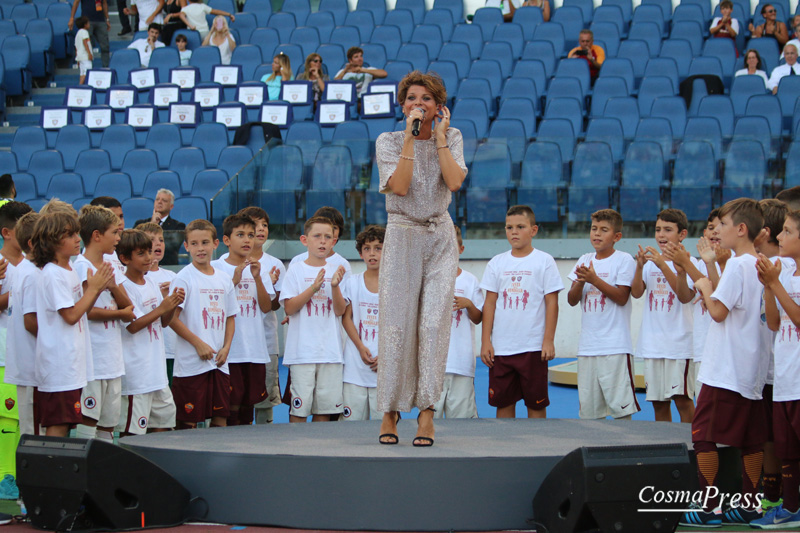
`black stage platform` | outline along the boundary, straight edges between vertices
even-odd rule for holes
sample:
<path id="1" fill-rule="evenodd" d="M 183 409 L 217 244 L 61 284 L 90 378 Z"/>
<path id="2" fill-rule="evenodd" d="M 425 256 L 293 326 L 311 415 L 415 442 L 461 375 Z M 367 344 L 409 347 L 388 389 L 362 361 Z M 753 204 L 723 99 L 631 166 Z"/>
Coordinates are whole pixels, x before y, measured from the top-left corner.
<path id="1" fill-rule="evenodd" d="M 309 529 L 408 531 L 480 531 L 534 528 L 526 521 L 532 516 L 531 501 L 543 479 L 563 456 L 581 446 L 619 446 L 674 443 L 685 443 L 692 449 L 689 424 L 626 421 L 536 420 L 442 420 L 436 422 L 436 442 L 433 448 L 415 448 L 410 445 L 416 430 L 416 421 L 404 419 L 399 423 L 400 445 L 384 447 L 377 442 L 379 422 L 284 424 L 182 431 L 123 438 L 121 444 L 158 464 L 184 485 L 194 496 L 200 496 L 209 504 L 206 520 L 227 523 L 276 526 Z"/>

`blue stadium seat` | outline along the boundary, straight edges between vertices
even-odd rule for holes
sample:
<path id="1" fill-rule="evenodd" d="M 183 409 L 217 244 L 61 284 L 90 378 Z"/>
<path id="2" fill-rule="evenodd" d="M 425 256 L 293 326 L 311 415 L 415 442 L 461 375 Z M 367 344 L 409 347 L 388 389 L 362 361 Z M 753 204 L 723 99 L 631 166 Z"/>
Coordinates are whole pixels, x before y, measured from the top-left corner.
<path id="1" fill-rule="evenodd" d="M 780 101 L 773 95 L 769 94 L 751 96 L 748 100 L 745 112 L 745 116 L 764 116 L 768 121 L 773 138 L 779 138 L 782 133 L 782 121 Z"/>
<path id="2" fill-rule="evenodd" d="M 201 171 L 206 169 L 207 166 L 203 152 L 200 148 L 192 147 L 183 147 L 174 152 L 170 160 L 169 170 L 172 170 L 178 173 L 181 183 L 181 188 L 184 195 L 189 194 L 196 174 Z"/>
<path id="3" fill-rule="evenodd" d="M 732 136 L 734 124 L 734 112 L 732 103 L 729 96 L 723 95 L 710 95 L 704 97 L 700 102 L 697 114 L 698 117 L 711 117 L 715 118 L 719 121 L 722 134 L 724 138 Z"/>
<path id="4" fill-rule="evenodd" d="M 533 39 L 533 34 L 536 27 L 544 22 L 541 8 L 534 6 L 525 6 L 516 9 L 512 21 L 522 29 L 524 41 L 528 41 Z"/>
<path id="5" fill-rule="evenodd" d="M 119 172 L 111 172 L 99 176 L 94 191 L 94 196 L 110 196 L 117 199 L 121 202 L 129 198 L 133 197 L 133 189 L 129 175 Z"/>
<path id="6" fill-rule="evenodd" d="M 500 98 L 500 103 L 509 98 L 524 98 L 529 100 L 533 106 L 535 116 L 530 117 L 534 119 L 537 114 L 538 116 L 539 100 L 538 93 L 534 81 L 528 78 L 518 77 L 511 77 L 505 83 Z"/>
<path id="7" fill-rule="evenodd" d="M 626 59 L 630 60 L 632 66 L 637 88 L 644 74 L 647 62 L 649 58 L 648 53 L 648 45 L 644 41 L 636 40 L 625 40 L 620 43 L 620 47 L 617 56 L 618 59 Z"/>
<path id="8" fill-rule="evenodd" d="M 69 171 L 73 170 L 79 153 L 92 147 L 88 128 L 80 124 L 68 124 L 59 130 L 56 140 L 55 149 L 61 153 L 63 160 L 64 168 Z"/>
<path id="9" fill-rule="evenodd" d="M 274 56 L 274 51 L 280 43 L 279 33 L 274 28 L 260 27 L 253 31 L 251 38 L 251 44 L 258 46 L 261 50 L 262 58 L 268 58 L 267 60 L 271 63 L 270 59 Z"/>
<path id="10" fill-rule="evenodd" d="M 85 196 L 82 177 L 78 174 L 71 172 L 60 172 L 55 174 L 45 183 L 39 182 L 40 187 L 45 185 L 46 189 L 45 198 L 49 200 L 55 198 L 65 202 L 70 203 Z"/>
<path id="11" fill-rule="evenodd" d="M 720 61 L 723 75 L 722 80 L 726 87 L 730 87 L 734 75 L 737 53 L 734 42 L 730 39 L 710 39 L 704 43 L 703 52 L 703 57 L 717 57 Z"/>
<path id="12" fill-rule="evenodd" d="M 52 176 L 64 171 L 62 156 L 57 150 L 40 150 L 33 153 L 26 171 L 34 176 L 39 190 L 46 190 Z"/>
<path id="13" fill-rule="evenodd" d="M 609 23 L 614 24 L 617 28 L 620 38 L 627 38 L 627 25 L 624 19 L 622 12 L 619 6 L 605 5 L 601 5 L 596 8 L 594 13 L 592 26 L 602 23 Z"/>
<path id="14" fill-rule="evenodd" d="M 509 23 L 496 27 L 493 37 L 493 42 L 503 42 L 508 43 L 511 48 L 511 53 L 514 60 L 519 59 L 522 54 L 524 46 L 524 38 L 523 31 L 519 24 Z"/>
<path id="15" fill-rule="evenodd" d="M 413 32 L 411 42 L 424 44 L 428 49 L 428 53 L 431 58 L 437 58 L 443 43 L 442 35 L 441 31 L 437 25 L 432 25 L 424 24 L 416 27 Z"/>
<path id="16" fill-rule="evenodd" d="M 169 166 L 169 162 L 173 152 L 182 147 L 180 129 L 177 125 L 169 123 L 159 123 L 152 126 L 148 132 L 144 147 L 145 148 L 153 151 L 157 158 L 157 164 L 158 168 L 165 169 Z"/>
<path id="17" fill-rule="evenodd" d="M 639 91 L 638 98 L 639 112 L 642 117 L 650 116 L 650 114 L 653 102 L 656 98 L 672 96 L 676 95 L 676 87 L 673 86 L 670 78 L 663 76 L 648 76 L 643 79 Z"/>
<path id="18" fill-rule="evenodd" d="M 661 47 L 661 37 L 657 23 L 651 22 L 636 22 L 631 26 L 628 38 L 630 40 L 636 40 L 645 42 L 649 51 L 649 57 L 652 58 L 658 57 Z"/>
<path id="19" fill-rule="evenodd" d="M 695 19 L 689 20 L 677 21 L 673 17 L 673 24 L 669 40 L 680 39 L 687 41 L 691 47 L 692 55 L 697 56 L 702 52 L 703 40 L 703 30 L 699 22 Z"/>
<path id="20" fill-rule="evenodd" d="M 590 28 L 594 35 L 594 39 L 595 43 L 599 42 L 603 42 L 607 58 L 616 57 L 619 48 L 620 38 L 620 31 L 617 25 L 611 22 L 593 22 Z"/>
<path id="21" fill-rule="evenodd" d="M 569 77 L 556 77 L 551 80 L 548 90 L 548 96 L 547 100 L 554 99 L 572 98 L 576 100 L 580 106 L 582 112 L 585 112 L 585 99 L 580 82 L 577 79 Z"/>
<path id="22" fill-rule="evenodd" d="M 30 59 L 30 69 L 33 77 L 40 78 L 49 76 L 53 74 L 55 66 L 55 57 L 53 51 L 53 28 L 49 20 L 45 19 L 33 19 L 28 22 L 24 32 L 28 36 L 31 54 Z"/>
<path id="23" fill-rule="evenodd" d="M 685 101 L 680 97 L 674 96 L 672 97 L 662 97 L 656 98 L 653 102 L 650 113 L 650 117 L 656 118 L 660 117 L 669 120 L 674 139 L 678 140 L 683 137 L 686 124 L 686 119 L 687 115 Z"/>
<path id="24" fill-rule="evenodd" d="M 748 99 L 754 95 L 762 95 L 767 93 L 766 88 L 763 80 L 760 76 L 754 75 L 735 76 L 730 91 L 730 96 L 736 116 L 741 116 L 745 114 Z"/>
<path id="25" fill-rule="evenodd" d="M 722 192 L 722 201 L 726 202 L 741 197 L 747 197 L 759 200 L 764 197 L 764 188 L 766 176 L 766 160 L 761 143 L 757 141 L 734 139 L 730 144 L 725 159 L 725 169 Z"/>
<path id="26" fill-rule="evenodd" d="M 228 146 L 220 153 L 217 165 L 217 169 L 225 170 L 229 177 L 233 177 L 252 160 L 253 154 L 250 148 L 246 146 Z"/>
<path id="27" fill-rule="evenodd" d="M 497 115 L 497 119 L 515 119 L 521 121 L 525 128 L 525 135 L 528 139 L 534 137 L 536 132 L 536 123 L 533 103 L 527 98 L 509 98 L 502 101 Z"/>
<path id="28" fill-rule="evenodd" d="M 541 40 L 550 41 L 553 45 L 557 57 L 562 57 L 566 55 L 566 40 L 563 27 L 560 24 L 552 22 L 546 22 L 536 27 L 534 31 L 534 40 Z"/>
<path id="29" fill-rule="evenodd" d="M 513 70 L 514 64 L 511 47 L 507 42 L 490 42 L 485 44 L 480 61 L 486 61 L 493 60 L 497 62 L 500 67 L 501 77 L 505 79 L 511 76 Z"/>
<path id="30" fill-rule="evenodd" d="M 363 122 L 355 121 L 339 123 L 334 130 L 331 144 L 346 146 L 350 149 L 353 164 L 358 167 L 364 167 L 370 164 L 372 145 L 369 140 L 369 132 L 367 127 Z"/>
<path id="31" fill-rule="evenodd" d="M 658 117 L 647 117 L 640 119 L 634 138 L 634 142 L 640 141 L 657 143 L 660 147 L 662 156 L 664 160 L 669 160 L 673 158 L 672 154 L 673 142 L 673 134 L 669 119 Z"/>
<path id="32" fill-rule="evenodd" d="M 187 39 L 187 49 L 194 51 L 202 46 L 202 40 L 198 31 L 194 30 L 184 29 L 178 29 L 173 33 L 172 40 L 172 46 L 174 46 L 175 38 L 179 35 L 184 35 Z"/>
<path id="33" fill-rule="evenodd" d="M 665 40 L 662 45 L 660 57 L 673 59 L 677 66 L 679 79 L 684 80 L 689 74 L 689 69 L 693 56 L 691 43 L 687 40 L 679 38 Z"/>
<path id="34" fill-rule="evenodd" d="M 668 28 L 668 25 L 665 20 L 665 14 L 662 8 L 663 6 L 640 4 L 634 11 L 632 19 L 632 24 L 631 31 L 636 24 L 647 22 L 655 23 L 658 28 L 658 33 L 659 37 L 665 34 Z M 671 20 L 671 11 L 668 16 Z"/>
<path id="35" fill-rule="evenodd" d="M 535 84 L 537 96 L 541 97 L 546 95 L 548 77 L 547 77 L 544 65 L 541 61 L 535 60 L 519 60 L 516 64 L 511 78 L 519 78 L 531 80 Z"/>
<path id="36" fill-rule="evenodd" d="M 445 9 L 450 11 L 452 19 L 455 24 L 464 20 L 464 9 L 463 0 L 434 0 L 433 5 L 433 9 Z"/>
<path id="37" fill-rule="evenodd" d="M 702 74 L 703 75 L 713 75 L 719 77 L 720 80 L 724 80 L 724 75 L 721 62 L 718 57 L 706 57 L 702 56 L 693 58 L 689 68 L 689 74 L 690 76 Z"/>
<path id="38" fill-rule="evenodd" d="M 456 101 L 454 113 L 457 108 L 460 116 L 467 117 L 475 123 L 476 135 L 478 139 L 485 138 L 488 132 L 489 124 L 489 116 L 485 101 L 481 99 L 469 98 L 464 98 Z"/>
<path id="39" fill-rule="evenodd" d="M 372 13 L 376 25 L 382 25 L 387 11 L 385 0 L 358 0 L 356 8 L 357 11 L 365 10 Z"/>
<path id="40" fill-rule="evenodd" d="M 177 197 L 170 215 L 176 219 L 190 221 L 198 219 L 208 219 L 209 215 L 208 205 L 206 199 L 190 196 Z"/>
<path id="41" fill-rule="evenodd" d="M 17 159 L 14 153 L 10 151 L 0 151 L 0 168 L 2 168 L 4 172 L 12 174 L 17 173 L 19 169 L 18 168 Z"/>
<path id="42" fill-rule="evenodd" d="M 317 29 L 319 33 L 320 42 L 325 43 L 329 41 L 332 32 L 336 25 L 333 14 L 327 12 L 317 11 L 319 12 L 314 12 L 309 15 L 306 21 L 306 25 Z"/>
<path id="43" fill-rule="evenodd" d="M 424 0 L 398 0 L 395 4 L 395 10 L 402 9 L 410 11 L 414 18 L 414 24 L 421 24 L 423 21 L 426 8 Z"/>
<path id="44" fill-rule="evenodd" d="M 496 26 L 504 23 L 501 11 L 491 7 L 484 7 L 476 10 L 473 19 L 472 24 L 481 29 L 482 35 L 482 39 L 485 43 L 490 40 Z"/>
<path id="45" fill-rule="evenodd" d="M 684 132 L 684 142 L 693 141 L 703 141 L 710 145 L 717 161 L 721 161 L 724 155 L 722 147 L 723 143 L 720 121 L 715 117 L 692 117 L 687 120 Z"/>
<path id="46" fill-rule="evenodd" d="M 140 192 L 142 197 L 154 199 L 157 193 L 161 189 L 166 189 L 174 193 L 180 194 L 181 189 L 179 175 L 173 171 L 167 170 L 159 170 L 150 173 L 145 179 Z"/>
<path id="47" fill-rule="evenodd" d="M 737 118 L 732 140 L 749 140 L 758 142 L 761 146 L 764 154 L 768 162 L 774 163 L 778 154 L 775 146 L 772 141 L 772 137 L 768 120 L 762 116 L 746 116 Z"/>
<path id="48" fill-rule="evenodd" d="M 397 53 L 397 60 L 410 62 L 414 69 L 424 72 L 428 71 L 429 56 L 427 47 L 421 43 L 406 43 L 401 46 Z"/>
<path id="49" fill-rule="evenodd" d="M 292 30 L 299 25 L 298 24 L 294 13 L 282 12 L 273 13 L 270 18 L 267 27 L 275 29 L 279 35 L 281 43 L 288 43 Z"/>
<path id="50" fill-rule="evenodd" d="M 492 122 L 488 136 L 488 140 L 494 142 L 500 142 L 506 145 L 508 148 L 514 170 L 518 171 L 526 150 L 528 142 L 527 141 L 531 136 L 526 132 L 525 125 L 519 116 L 511 118 L 506 118 L 500 117 Z"/>
<path id="51" fill-rule="evenodd" d="M 319 124 L 310 122 L 295 122 L 288 129 L 284 139 L 285 144 L 296 145 L 301 149 L 305 166 L 311 168 L 314 164 L 317 153 L 323 144 L 322 135 Z"/>
<path id="52" fill-rule="evenodd" d="M 559 98 L 557 97 L 548 99 L 544 115 L 544 119 L 565 119 L 570 121 L 574 132 L 580 135 L 583 131 L 583 127 L 582 108 L 581 103 L 573 98 Z"/>
<path id="53" fill-rule="evenodd" d="M 478 139 L 475 122 L 469 119 L 461 119 L 455 118 L 451 120 L 451 127 L 458 129 L 461 132 L 463 141 L 463 151 L 465 162 L 468 166 L 471 164 L 474 158 L 474 155 L 477 149 Z"/>
<path id="54" fill-rule="evenodd" d="M 329 44 L 336 44 L 342 47 L 344 52 L 356 42 L 361 42 L 361 37 L 358 28 L 350 26 L 336 26 L 332 32 L 330 37 Z"/>
<path id="55" fill-rule="evenodd" d="M 556 78 L 561 77 L 571 77 L 577 79 L 580 83 L 581 89 L 584 96 L 588 95 L 591 91 L 591 82 L 589 69 L 586 61 L 579 58 L 564 59 L 559 62 L 555 75 Z"/>
<path id="56" fill-rule="evenodd" d="M 625 143 L 622 125 L 618 118 L 596 118 L 589 121 L 586 131 L 585 141 L 590 142 L 605 142 L 611 149 L 612 157 L 615 164 L 619 164 L 623 160 Z"/>
<path id="57" fill-rule="evenodd" d="M 778 90 L 776 95 L 779 101 L 783 117 L 783 128 L 786 133 L 792 133 L 792 128 L 791 130 L 793 111 L 796 103 L 800 97 L 800 79 L 796 76 L 785 76 L 779 81 Z"/>
<path id="58" fill-rule="evenodd" d="M 591 213 L 601 209 L 608 208 L 610 204 L 610 189 L 614 184 L 614 164 L 611 149 L 605 142 L 584 142 L 576 147 L 568 199 L 568 216 L 570 221 L 589 221 Z"/>
<path id="59" fill-rule="evenodd" d="M 661 148 L 658 143 L 643 141 L 634 141 L 629 146 L 626 153 L 621 185 L 619 189 L 619 203 L 620 211 L 625 220 L 636 221 L 651 221 L 654 213 L 661 210 L 662 187 L 667 185 L 665 178 L 665 164 Z"/>
<path id="60" fill-rule="evenodd" d="M 399 29 L 394 26 L 377 26 L 373 32 L 370 42 L 382 44 L 386 49 L 387 60 L 392 61 L 396 59 L 397 53 L 400 47 L 403 43 Z"/>
<path id="61" fill-rule="evenodd" d="M 243 11 L 252 13 L 256 16 L 258 27 L 265 28 L 272 13 L 272 5 L 270 0 L 246 0 L 243 7 Z"/>
<path id="62" fill-rule="evenodd" d="M 330 12 L 334 18 L 336 27 L 344 24 L 344 21 L 349 10 L 348 4 L 346 0 L 321 0 L 318 7 L 319 12 Z"/>
<path id="63" fill-rule="evenodd" d="M 309 0 L 284 0 L 281 10 L 282 13 L 290 13 L 294 15 L 297 26 L 304 26 L 307 18 L 311 11 L 311 8 Z"/>
<path id="64" fill-rule="evenodd" d="M 636 99 L 632 97 L 625 97 L 623 98 L 609 98 L 606 104 L 603 115 L 606 118 L 617 118 L 621 122 L 625 139 L 629 140 L 633 139 L 640 118 L 638 108 L 638 104 Z"/>
<path id="65" fill-rule="evenodd" d="M 323 64 L 328 66 L 330 72 L 329 77 L 331 73 L 334 77 L 338 71 L 347 62 L 345 51 L 339 44 L 323 44 L 317 49 L 317 53 L 322 57 Z"/>
<path id="66" fill-rule="evenodd" d="M 636 87 L 633 66 L 632 62 L 626 58 L 609 58 L 604 62 L 599 74 L 598 80 L 607 77 L 615 77 L 622 78 L 626 84 L 628 94 L 635 94 Z"/>
<path id="67" fill-rule="evenodd" d="M 563 179 L 563 166 L 559 144 L 538 140 L 528 146 L 522 165 L 520 184 L 517 190 L 517 200 L 519 204 L 529 205 L 534 211 L 538 222 L 557 222 L 559 218 L 559 190 L 565 187 L 565 183 Z"/>
<path id="68" fill-rule="evenodd" d="M 82 176 L 86 195 L 93 195 L 96 183 L 100 175 L 107 173 L 112 171 L 109 154 L 105 150 L 95 149 L 83 150 L 78 156 L 75 165 L 74 171 Z"/>
<path id="69" fill-rule="evenodd" d="M 223 170 L 217 169 L 207 169 L 197 173 L 193 182 L 191 192 L 191 196 L 201 197 L 210 201 L 227 183 L 229 180 L 227 173 Z"/>
<path id="70" fill-rule="evenodd" d="M 11 10 L 9 18 L 10 20 L 14 20 L 17 26 L 20 30 L 24 29 L 29 21 L 40 18 L 37 6 L 32 3 L 18 3 Z"/>
<path id="71" fill-rule="evenodd" d="M 401 33 L 401 37 L 404 43 L 410 41 L 413 30 L 415 26 L 413 12 L 403 9 L 394 9 L 388 12 L 384 20 L 384 25 L 397 26 Z"/>
<path id="72" fill-rule="evenodd" d="M 122 202 L 122 208 L 128 222 L 126 223 L 131 224 L 136 220 L 147 219 L 152 216 L 154 208 L 154 201 L 150 198 L 130 198 Z"/>
<path id="73" fill-rule="evenodd" d="M 466 193 L 466 206 L 467 220 L 471 223 L 496 223 L 505 221 L 505 214 L 508 208 L 508 191 L 513 186 L 511 180 L 511 158 L 507 145 L 493 142 L 480 145 L 476 153 L 469 176 L 470 181 Z"/>
<path id="74" fill-rule="evenodd" d="M 704 20 L 707 25 L 710 21 L 712 12 L 711 7 L 709 0 L 681 0 L 680 6 L 695 5 L 699 6 L 701 10 L 702 20 Z"/>
<path id="75" fill-rule="evenodd" d="M 386 48 L 383 44 L 377 43 L 362 43 L 360 46 L 364 52 L 364 57 L 368 59 L 368 65 L 375 68 L 385 68 L 387 61 L 387 55 Z M 343 67 L 346 62 L 346 58 L 341 64 Z M 331 73 L 335 76 L 335 72 Z"/>
<path id="76" fill-rule="evenodd" d="M 240 45 L 235 48 L 232 54 L 231 61 L 231 66 L 238 65 L 242 67 L 242 79 L 239 81 L 249 81 L 254 80 L 255 69 L 263 62 L 267 60 L 266 58 L 262 59 L 262 50 L 256 45 Z"/>
<path id="77" fill-rule="evenodd" d="M 353 186 L 353 166 L 349 148 L 345 146 L 325 146 L 320 149 L 315 158 L 311 175 L 311 188 L 305 191 L 306 213 L 312 213 L 323 206 L 331 206 L 336 208 L 346 216 L 352 210 L 348 208 L 348 198 Z"/>
<path id="78" fill-rule="evenodd" d="M 141 66 L 139 54 L 137 50 L 125 48 L 117 51 L 112 54 L 108 67 L 115 71 L 117 79 L 119 83 L 128 83 L 129 75 L 131 70 L 139 69 Z M 192 57 L 198 52 L 195 50 Z M 217 48 L 217 59 L 219 52 Z"/>
<path id="79" fill-rule="evenodd" d="M 344 25 L 358 28 L 361 36 L 361 40 L 365 42 L 369 41 L 376 25 L 372 12 L 361 10 L 363 11 L 355 11 L 348 13 L 345 19 Z"/>
<path id="80" fill-rule="evenodd" d="M 559 146 L 562 162 L 567 166 L 573 159 L 573 155 L 576 142 L 576 135 L 572 123 L 566 119 L 549 119 L 545 118 L 539 125 L 536 142 L 548 142 L 557 144 Z"/>
<path id="81" fill-rule="evenodd" d="M 753 38 L 748 41 L 747 45 L 747 49 L 753 49 L 757 51 L 762 61 L 762 69 L 766 71 L 769 74 L 779 63 L 780 50 L 777 41 L 771 37 L 762 37 L 760 38 Z"/>
<path id="82" fill-rule="evenodd" d="M 48 5 L 45 16 L 51 22 L 53 29 L 53 51 L 57 59 L 62 59 L 72 54 L 72 37 L 68 28 L 68 21 L 70 17 L 71 9 L 71 5 L 59 2 Z"/>
<path id="83" fill-rule="evenodd" d="M 166 47 L 156 48 L 152 53 L 149 64 L 149 67 L 155 69 L 158 77 L 157 79 L 166 81 L 170 79 L 170 69 L 180 67 L 180 58 L 176 48 Z"/>
<path id="84" fill-rule="evenodd" d="M 200 74 L 200 81 L 208 82 L 213 80 L 212 72 L 213 66 L 221 63 L 219 48 L 212 46 L 203 46 L 194 50 L 190 59 L 189 65 L 197 68 Z M 117 51 L 111 58 L 115 57 L 122 51 Z"/>
<path id="85" fill-rule="evenodd" d="M 238 33 L 239 43 L 244 44 L 250 43 L 253 31 L 259 27 L 257 15 L 249 12 L 244 12 L 236 14 L 235 21 L 230 23 L 230 30 Z"/>
<path id="86" fill-rule="evenodd" d="M 129 152 L 125 157 L 120 171 L 128 174 L 131 178 L 135 194 L 140 194 L 146 177 L 152 173 L 159 170 L 158 162 L 156 153 L 149 149 L 137 149 Z M 177 197 L 181 194 L 181 190 L 173 190 Z"/>
<path id="87" fill-rule="evenodd" d="M 604 76 L 598 78 L 595 84 L 591 101 L 591 106 L 589 114 L 590 118 L 601 117 L 603 114 L 607 100 L 614 97 L 627 97 L 629 94 L 627 84 L 623 78 L 608 76 Z"/>
<path id="88" fill-rule="evenodd" d="M 481 60 L 474 61 L 471 67 L 468 78 L 479 78 L 486 79 L 489 83 L 491 90 L 491 95 L 495 98 L 499 97 L 502 87 L 503 78 L 501 68 L 498 62 L 493 60 Z"/>
<path id="89" fill-rule="evenodd" d="M 789 148 L 786 160 L 785 175 L 784 187 L 788 188 L 800 185 L 800 141 L 793 141 Z M 16 175 L 15 177 L 15 185 L 16 183 Z"/>
<path id="90" fill-rule="evenodd" d="M 20 173 L 14 172 L 12 175 L 17 193 L 17 200 L 28 203 L 38 197 L 38 193 L 36 185 L 35 179 L 31 174 L 25 173 Z"/>
<path id="91" fill-rule="evenodd" d="M 16 35 L 5 38 L 0 45 L 0 53 L 2 56 L 4 67 L 3 82 L 8 96 L 21 96 L 31 92 L 32 76 L 29 68 L 31 51 L 29 42 L 27 36 L 23 35 Z M 137 54 L 138 58 L 138 52 L 133 51 Z"/>
<path id="92" fill-rule="evenodd" d="M 671 58 L 660 58 L 651 58 L 648 62 L 645 68 L 644 77 L 653 76 L 661 76 L 669 78 L 674 91 L 677 91 L 679 87 L 679 76 L 676 62 Z"/>
<path id="93" fill-rule="evenodd" d="M 12 141 L 11 150 L 16 155 L 19 170 L 23 171 L 27 170 L 30 159 L 34 152 L 47 149 L 47 142 L 44 129 L 39 126 L 20 126 L 15 133 Z"/>
<path id="94" fill-rule="evenodd" d="M 528 41 L 523 51 L 522 60 L 539 60 L 545 68 L 545 72 L 548 78 L 554 75 L 557 58 L 553 44 L 547 41 Z"/>
<path id="95" fill-rule="evenodd" d="M 270 221 L 274 224 L 292 224 L 299 220 L 297 198 L 303 188 L 303 154 L 297 146 L 285 145 L 278 145 L 269 150 L 264 173 L 262 177 L 262 188 L 259 200 L 261 206 L 270 214 Z"/>
<path id="96" fill-rule="evenodd" d="M 584 28 L 583 11 L 577 6 L 562 5 L 551 14 L 550 22 L 558 23 L 562 26 L 565 39 L 565 44 L 566 50 L 570 50 L 578 45 L 578 36 L 580 31 Z"/>
<path id="97" fill-rule="evenodd" d="M 228 146 L 228 140 L 226 128 L 223 124 L 217 123 L 205 123 L 197 126 L 192 141 L 192 146 L 199 148 L 203 151 L 207 165 L 210 167 L 216 167 L 219 156 L 222 150 Z"/>
<path id="98" fill-rule="evenodd" d="M 450 43 L 443 44 L 443 50 L 448 44 L 455 43 L 459 43 L 467 45 L 469 52 L 469 59 L 475 60 L 479 58 L 483 48 L 484 42 L 480 27 L 469 24 L 462 23 L 457 25 L 454 29 Z"/>
<path id="99" fill-rule="evenodd" d="M 435 7 L 426 13 L 423 23 L 425 25 L 436 25 L 440 30 L 442 41 L 446 42 L 450 40 L 455 24 L 452 12 L 448 9 L 441 9 Z"/>
<path id="100" fill-rule="evenodd" d="M 428 66 L 429 70 L 436 72 L 440 75 L 447 91 L 447 105 L 451 106 L 458 94 L 459 80 L 457 65 L 450 61 L 431 61 Z"/>

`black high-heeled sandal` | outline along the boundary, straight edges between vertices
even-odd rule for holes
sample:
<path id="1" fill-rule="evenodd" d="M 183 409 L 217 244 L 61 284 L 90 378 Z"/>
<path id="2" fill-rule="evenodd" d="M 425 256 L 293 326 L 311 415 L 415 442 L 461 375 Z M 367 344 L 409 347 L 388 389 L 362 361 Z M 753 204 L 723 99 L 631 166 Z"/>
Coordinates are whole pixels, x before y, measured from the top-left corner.
<path id="1" fill-rule="evenodd" d="M 430 437 L 416 436 L 411 443 L 415 447 L 431 447 L 434 443 L 434 439 Z M 435 413 L 437 411 L 432 407 L 428 407 L 422 411 L 431 411 Z M 421 415 L 421 411 L 417 418 L 418 422 Z"/>
<path id="2" fill-rule="evenodd" d="M 379 443 L 383 445 L 397 445 L 399 442 L 399 436 L 395 433 L 386 433 L 379 435 Z M 397 414 L 396 423 L 397 424 L 401 418 L 399 410 L 396 414 Z M 392 440 L 383 440 L 384 438 L 388 438 Z"/>

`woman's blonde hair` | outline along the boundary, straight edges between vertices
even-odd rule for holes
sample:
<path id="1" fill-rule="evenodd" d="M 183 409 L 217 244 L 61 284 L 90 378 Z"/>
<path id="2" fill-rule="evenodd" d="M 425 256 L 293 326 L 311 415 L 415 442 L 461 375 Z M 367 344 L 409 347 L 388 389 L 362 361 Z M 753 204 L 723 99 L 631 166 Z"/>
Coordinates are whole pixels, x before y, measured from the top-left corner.
<path id="1" fill-rule="evenodd" d="M 276 55 L 275 55 L 273 59 L 278 59 L 281 66 L 281 71 L 286 70 L 291 75 L 291 62 L 289 56 L 282 52 Z M 272 81 L 279 75 L 273 72 L 267 79 L 267 81 Z"/>
<path id="2" fill-rule="evenodd" d="M 403 105 L 407 95 L 408 89 L 412 86 L 422 86 L 432 95 L 437 105 L 442 105 L 446 104 L 447 94 L 443 81 L 437 73 L 430 71 L 425 74 L 416 69 L 405 76 L 399 83 L 397 99 L 400 105 Z"/>

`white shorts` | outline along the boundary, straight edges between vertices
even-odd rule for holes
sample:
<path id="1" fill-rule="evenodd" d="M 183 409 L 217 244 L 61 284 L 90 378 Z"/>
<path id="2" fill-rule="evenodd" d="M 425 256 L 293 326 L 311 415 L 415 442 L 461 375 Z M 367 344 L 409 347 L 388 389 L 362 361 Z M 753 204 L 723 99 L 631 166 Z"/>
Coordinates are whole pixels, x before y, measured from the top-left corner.
<path id="1" fill-rule="evenodd" d="M 23 386 L 17 385 L 17 403 L 19 419 L 20 434 L 27 434 L 32 435 L 45 433 L 35 433 L 34 422 L 34 387 L 28 386 Z"/>
<path id="2" fill-rule="evenodd" d="M 97 421 L 97 426 L 103 428 L 112 428 L 116 426 L 120 418 L 121 377 L 111 379 L 107 379 L 90 381 L 82 391 L 81 400 L 82 414 L 86 417 Z"/>
<path id="3" fill-rule="evenodd" d="M 603 419 L 607 416 L 618 418 L 629 416 L 641 410 L 635 395 L 633 356 L 629 354 L 615 354 L 602 356 L 577 356 L 578 368 L 579 418 L 584 419 Z"/>
<path id="4" fill-rule="evenodd" d="M 299 364 L 289 366 L 291 381 L 290 392 L 291 398 L 290 415 L 300 417 L 307 417 L 311 415 L 341 414 L 343 410 L 343 398 L 342 394 L 343 378 L 343 365 L 339 363 L 327 363 L 325 364 Z"/>
<path id="5" fill-rule="evenodd" d="M 343 416 L 340 420 L 354 421 L 373 420 L 378 420 L 382 419 L 382 413 L 376 410 L 377 404 L 377 388 L 373 387 L 369 388 L 348 383 L 343 383 L 343 397 L 344 405 Z"/>
<path id="6" fill-rule="evenodd" d="M 145 434 L 149 428 L 165 428 L 170 429 L 176 427 L 176 408 L 170 388 L 166 387 L 158 391 L 130 396 L 123 396 L 121 400 L 122 410 L 117 429 L 120 433 L 139 434 Z"/>
<path id="7" fill-rule="evenodd" d="M 80 76 L 85 76 L 88 70 L 92 68 L 92 61 L 88 60 L 84 60 L 86 61 L 79 61 L 78 63 L 80 72 L 79 73 Z"/>
<path id="8" fill-rule="evenodd" d="M 644 359 L 644 372 L 646 387 L 646 401 L 670 401 L 673 396 L 686 396 L 693 399 L 695 395 L 695 380 L 694 361 L 690 359 Z"/>
<path id="9" fill-rule="evenodd" d="M 702 385 L 702 383 L 697 379 L 699 375 L 701 365 L 701 361 L 695 361 L 693 364 L 694 370 L 694 374 L 693 378 L 695 383 L 695 393 L 694 397 L 695 403 L 699 395 Z"/>
<path id="10" fill-rule="evenodd" d="M 474 386 L 474 378 L 456 374 L 446 373 L 441 397 L 434 405 L 435 412 L 433 418 L 441 418 L 444 416 L 447 418 L 478 418 Z"/>
<path id="11" fill-rule="evenodd" d="M 278 355 L 274 354 L 269 354 L 269 360 L 266 364 L 266 384 L 267 398 L 254 406 L 257 409 L 267 409 L 282 404 L 279 381 L 279 362 Z"/>

